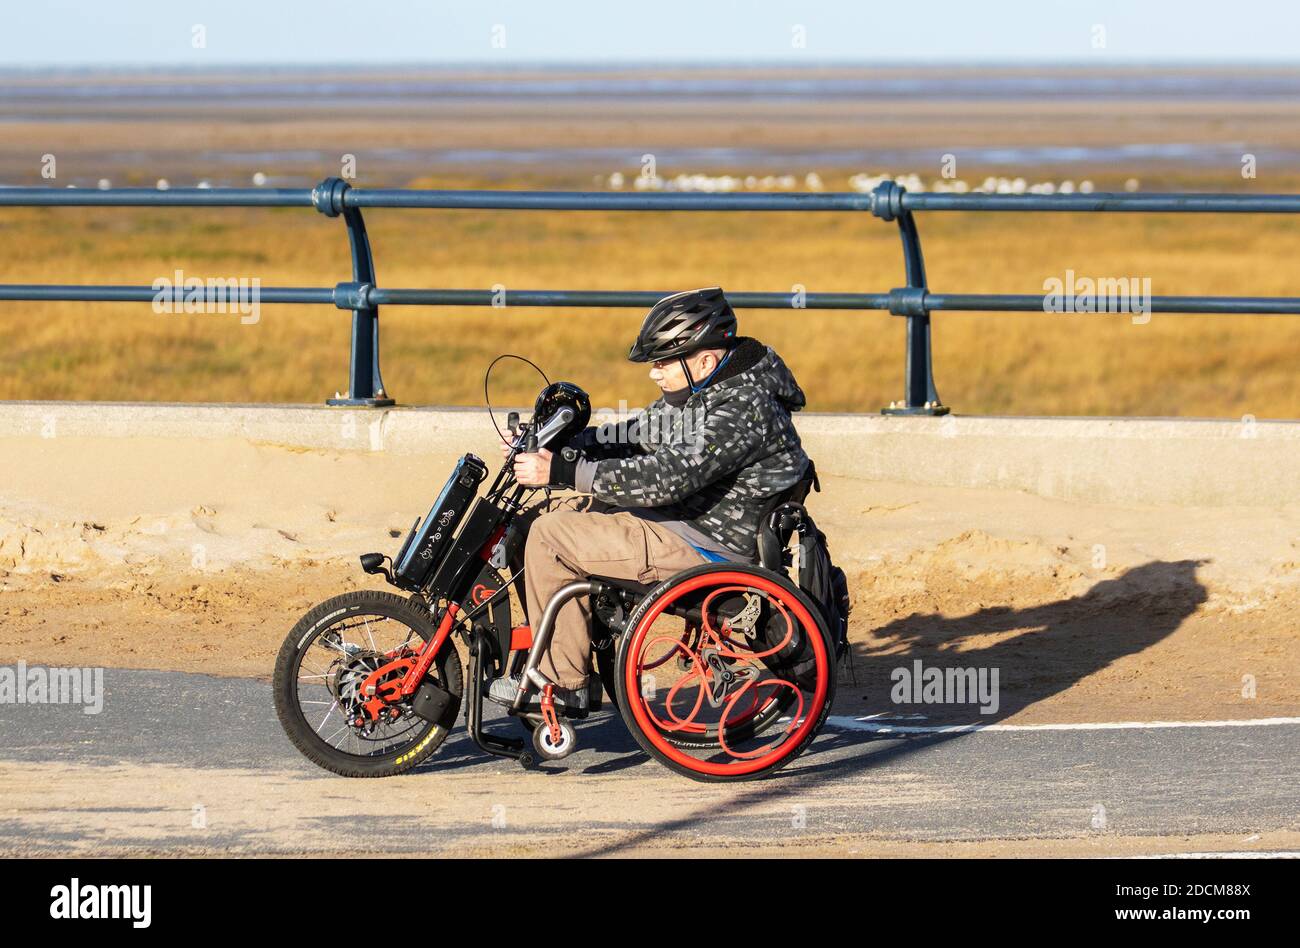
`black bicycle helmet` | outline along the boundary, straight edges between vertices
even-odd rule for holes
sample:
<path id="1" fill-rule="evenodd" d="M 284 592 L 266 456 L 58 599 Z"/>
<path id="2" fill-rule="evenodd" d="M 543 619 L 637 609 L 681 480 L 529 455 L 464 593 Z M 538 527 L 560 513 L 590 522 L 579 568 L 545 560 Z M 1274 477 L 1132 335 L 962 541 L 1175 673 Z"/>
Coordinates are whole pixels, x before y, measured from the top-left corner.
<path id="1" fill-rule="evenodd" d="M 734 340 L 737 330 L 737 319 L 721 288 L 713 287 L 682 292 L 666 297 L 655 304 L 646 317 L 636 340 L 629 351 L 628 361 L 642 363 L 683 356 L 700 349 L 713 348 L 728 348 Z"/>

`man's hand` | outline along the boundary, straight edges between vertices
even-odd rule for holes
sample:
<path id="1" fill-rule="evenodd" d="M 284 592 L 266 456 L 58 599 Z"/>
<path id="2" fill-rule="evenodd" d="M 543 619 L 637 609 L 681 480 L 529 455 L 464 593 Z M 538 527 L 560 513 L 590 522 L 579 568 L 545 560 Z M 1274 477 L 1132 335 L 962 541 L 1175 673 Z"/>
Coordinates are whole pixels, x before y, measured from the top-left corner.
<path id="1" fill-rule="evenodd" d="M 542 448 L 538 453 L 531 454 L 519 453 L 514 460 L 513 470 L 517 483 L 526 486 L 548 486 L 550 482 L 552 452 Z M 512 442 L 503 438 L 500 447 L 503 458 L 508 457 L 513 448 Z"/>
<path id="2" fill-rule="evenodd" d="M 540 449 L 538 453 L 516 455 L 514 462 L 514 473 L 516 481 L 522 485 L 540 487 L 549 485 L 550 481 L 552 452 L 546 449 Z"/>

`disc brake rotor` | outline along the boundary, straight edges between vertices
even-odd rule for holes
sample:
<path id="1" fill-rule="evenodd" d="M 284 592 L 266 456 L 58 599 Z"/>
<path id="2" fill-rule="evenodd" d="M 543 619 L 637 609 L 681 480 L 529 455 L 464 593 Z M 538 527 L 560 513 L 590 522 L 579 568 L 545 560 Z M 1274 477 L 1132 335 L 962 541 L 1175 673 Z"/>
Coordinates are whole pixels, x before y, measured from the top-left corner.
<path id="1" fill-rule="evenodd" d="M 349 657 L 336 659 L 332 667 L 329 679 L 329 687 L 334 697 L 345 711 L 351 714 L 359 708 L 364 700 L 361 695 L 361 685 L 369 675 L 378 669 L 384 662 L 384 657 L 378 653 L 361 651 L 353 654 Z"/>
<path id="2" fill-rule="evenodd" d="M 384 691 L 384 686 L 402 680 L 409 661 L 378 678 L 373 676 L 386 666 L 395 665 L 394 656 L 370 650 L 358 650 L 335 661 L 328 679 L 329 688 L 344 713 L 345 719 L 352 727 L 368 732 L 378 721 L 380 716 L 398 718 L 404 709 L 402 701 L 391 701 L 384 697 L 377 697 L 376 692 Z"/>

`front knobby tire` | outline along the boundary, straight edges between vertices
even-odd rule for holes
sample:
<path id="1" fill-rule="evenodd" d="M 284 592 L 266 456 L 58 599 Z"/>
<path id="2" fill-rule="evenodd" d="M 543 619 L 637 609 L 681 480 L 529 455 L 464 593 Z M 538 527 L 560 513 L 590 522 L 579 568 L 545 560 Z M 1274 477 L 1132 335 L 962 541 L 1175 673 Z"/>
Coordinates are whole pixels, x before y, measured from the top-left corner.
<path id="1" fill-rule="evenodd" d="M 396 594 L 373 590 L 360 590 L 337 596 L 319 604 L 300 619 L 287 636 L 277 658 L 272 684 L 276 713 L 289 740 L 308 759 L 324 769 L 346 777 L 384 777 L 409 772 L 435 754 L 455 723 L 464 689 L 461 659 L 449 638 L 428 675 L 454 696 L 438 721 L 432 722 L 408 714 L 402 717 L 408 729 L 394 738 L 392 745 L 357 754 L 326 739 L 336 725 L 327 719 L 324 727 L 309 720 L 304 705 L 302 682 L 323 676 L 309 673 L 303 669 L 304 657 L 313 649 L 331 654 L 321 640 L 332 633 L 359 646 L 383 650 L 384 646 L 374 640 L 373 626 L 382 626 L 399 641 L 404 633 L 416 649 L 436 634 L 434 619 L 425 609 Z M 323 700 L 311 702 L 314 708 L 335 700 L 335 706 L 326 712 L 343 724 L 343 712 L 332 695 L 322 683 Z"/>

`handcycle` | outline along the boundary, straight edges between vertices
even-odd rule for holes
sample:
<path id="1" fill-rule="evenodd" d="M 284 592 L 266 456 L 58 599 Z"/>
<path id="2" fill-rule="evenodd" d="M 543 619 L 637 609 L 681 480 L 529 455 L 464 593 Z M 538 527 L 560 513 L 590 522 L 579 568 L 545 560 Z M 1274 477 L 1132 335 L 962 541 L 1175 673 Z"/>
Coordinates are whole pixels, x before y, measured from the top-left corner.
<path id="1" fill-rule="evenodd" d="M 789 578 L 791 523 L 782 512 L 808 495 L 813 473 L 771 501 L 763 517 L 755 564 L 706 561 L 655 585 L 600 575 L 569 583 L 553 595 L 540 615 L 512 621 L 511 596 L 525 612 L 523 550 L 538 488 L 517 484 L 512 471 L 515 454 L 568 444 L 590 421 L 589 397 L 574 384 L 556 381 L 543 389 L 526 424 L 510 413 L 510 450 L 487 490 L 479 496 L 488 466 L 472 453 L 462 456 L 425 518 L 417 520 L 395 557 L 370 552 L 359 557 L 364 572 L 381 576 L 403 595 L 377 590 L 352 591 L 320 603 L 300 619 L 284 640 L 275 665 L 273 688 L 277 716 L 292 743 L 318 766 L 348 777 L 377 777 L 405 773 L 434 756 L 455 724 L 463 703 L 469 735 L 482 751 L 530 765 L 566 757 L 578 744 L 574 724 L 610 698 L 635 740 L 650 756 L 680 774 L 704 781 L 743 780 L 770 773 L 797 757 L 816 738 L 834 699 L 838 655 L 821 608 Z M 592 620 L 593 675 L 588 709 L 565 714 L 540 666 L 560 607 L 585 597 Z M 488 684 L 502 675 L 521 675 L 519 690 L 507 713 L 531 731 L 531 742 L 486 729 L 482 706 Z M 453 636 L 463 642 L 468 656 L 468 687 Z M 532 692 L 540 694 L 540 712 L 527 707 Z"/>

